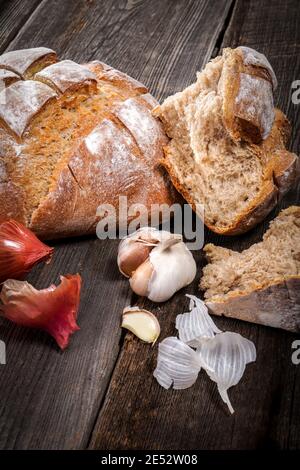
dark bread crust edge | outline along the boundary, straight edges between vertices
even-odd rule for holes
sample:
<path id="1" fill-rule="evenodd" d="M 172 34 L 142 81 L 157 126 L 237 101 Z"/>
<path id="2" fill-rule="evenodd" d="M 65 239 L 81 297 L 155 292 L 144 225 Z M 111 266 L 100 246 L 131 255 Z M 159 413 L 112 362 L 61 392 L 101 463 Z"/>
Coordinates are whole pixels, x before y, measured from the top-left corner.
<path id="1" fill-rule="evenodd" d="M 259 288 L 248 294 L 243 295 L 232 292 L 230 297 L 223 301 L 207 301 L 206 304 L 211 313 L 217 315 L 223 315 L 227 317 L 236 318 L 241 320 L 282 329 L 293 332 L 300 333 L 300 275 L 295 276 L 289 276 L 281 280 L 268 286 Z"/>

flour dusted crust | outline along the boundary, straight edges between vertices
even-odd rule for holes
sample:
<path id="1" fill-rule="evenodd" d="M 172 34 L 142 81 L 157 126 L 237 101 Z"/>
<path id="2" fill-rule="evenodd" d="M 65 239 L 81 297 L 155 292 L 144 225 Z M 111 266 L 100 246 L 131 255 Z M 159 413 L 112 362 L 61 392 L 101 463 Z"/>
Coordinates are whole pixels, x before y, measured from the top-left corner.
<path id="1" fill-rule="evenodd" d="M 96 75 L 86 68 L 70 60 L 65 60 L 46 67 L 35 75 L 35 79 L 43 81 L 51 87 L 54 87 L 58 92 L 64 93 L 71 90 L 75 90 L 79 87 L 87 85 L 94 85 L 96 88 L 97 82 Z"/>
<path id="2" fill-rule="evenodd" d="M 47 66 L 57 61 L 57 56 L 55 52 L 51 49 L 43 47 L 37 47 L 39 48 L 34 48 L 12 51 L 7 52 L 0 56 L 0 69 L 6 69 L 12 71 L 24 79 L 31 78 L 38 70 Z"/>
<path id="3" fill-rule="evenodd" d="M 0 69 L 0 92 L 6 87 L 19 80 L 20 80 L 20 77 L 15 73 L 9 70 L 4 69 Z"/>
<path id="4" fill-rule="evenodd" d="M 160 122 L 152 116 L 151 111 L 156 102 L 144 85 L 126 75 L 98 61 L 82 65 L 69 60 L 59 62 L 54 51 L 44 48 L 10 52 L 0 57 L 0 68 L 3 78 L 8 74 L 15 74 L 18 80 L 2 89 L 0 96 L 5 97 L 0 103 L 0 220 L 12 218 L 22 221 L 42 238 L 53 238 L 94 233 L 100 217 L 96 210 L 100 204 L 110 204 L 118 211 L 119 196 L 128 196 L 128 206 L 134 204 L 144 204 L 149 215 L 152 204 L 162 203 L 172 205 L 176 196 L 164 170 L 160 165 L 163 154 L 163 147 L 168 141 Z"/>
<path id="5" fill-rule="evenodd" d="M 231 137 L 235 140 L 246 140 L 254 143 L 258 143 L 267 138 L 271 131 L 275 117 L 273 96 L 273 92 L 277 86 L 277 82 L 275 74 L 270 64 L 265 56 L 252 49 L 244 47 L 239 47 L 235 49 L 226 48 L 223 52 L 223 65 L 222 74 L 220 80 L 220 90 L 223 100 L 223 118 L 224 124 Z"/>
<path id="6" fill-rule="evenodd" d="M 25 130 L 28 126 L 35 115 L 40 112 L 46 103 L 53 98 L 57 96 L 56 92 L 44 84 L 31 80 L 24 81 L 19 81 L 11 85 L 1 92 L 0 97 L 0 118 L 9 131 L 21 138 Z"/>
<path id="7" fill-rule="evenodd" d="M 131 77 L 126 74 L 125 73 L 115 69 L 108 65 L 100 61 L 94 60 L 96 61 L 91 62 L 91 66 L 94 67 L 98 75 L 101 80 L 107 81 L 121 87 L 125 86 L 125 87 L 143 94 L 148 92 L 147 88 L 143 84 Z"/>
<path id="8" fill-rule="evenodd" d="M 205 245 L 204 250 L 209 264 L 204 268 L 200 286 L 205 293 L 206 304 L 212 313 L 296 332 L 300 332 L 300 207 L 291 206 L 280 213 L 271 223 L 261 242 L 257 243 L 240 253 L 211 244 Z"/>
<path id="9" fill-rule="evenodd" d="M 167 134 L 171 140 L 165 148 L 165 153 L 162 164 L 167 170 L 174 185 L 201 218 L 204 206 L 204 222 L 214 232 L 226 235 L 237 235 L 251 229 L 267 215 L 287 191 L 299 181 L 300 173 L 300 165 L 299 158 L 285 149 L 290 135 L 290 125 L 284 114 L 279 110 L 274 108 L 273 93 L 277 83 L 272 67 L 264 56 L 248 48 L 240 47 L 236 49 L 225 49 L 223 55 L 212 60 L 203 71 L 197 74 L 197 81 L 181 92 L 167 98 L 164 103 L 153 110 L 153 114 L 161 119 Z"/>

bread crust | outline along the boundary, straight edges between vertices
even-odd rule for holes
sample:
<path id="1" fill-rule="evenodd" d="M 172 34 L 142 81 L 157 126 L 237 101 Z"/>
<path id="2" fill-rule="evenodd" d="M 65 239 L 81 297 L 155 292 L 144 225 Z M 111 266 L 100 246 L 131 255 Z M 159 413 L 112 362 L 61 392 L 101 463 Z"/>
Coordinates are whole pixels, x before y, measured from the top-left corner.
<path id="1" fill-rule="evenodd" d="M 208 243 L 204 248 L 206 258 L 209 263 L 203 270 L 203 275 L 200 282 L 200 289 L 205 291 L 206 303 L 211 312 L 217 315 L 222 315 L 251 322 L 284 329 L 295 332 L 300 332 L 300 285 L 299 264 L 300 206 L 291 206 L 281 211 L 271 223 L 269 228 L 264 235 L 263 240 L 240 253 Z M 263 264 L 259 265 L 260 258 Z"/>
<path id="2" fill-rule="evenodd" d="M 248 294 L 243 295 L 232 292 L 229 298 L 223 301 L 206 302 L 207 307 L 209 308 L 210 312 L 216 315 L 223 315 L 227 317 L 236 318 L 250 322 L 287 330 L 298 333 L 300 332 L 300 276 L 288 276 L 286 278 L 268 286 L 258 288 Z"/>
<path id="3" fill-rule="evenodd" d="M 26 50 L 2 56 L 3 70 L 15 69 L 21 76 L 14 86 L 26 88 L 25 84 L 32 84 L 33 88 L 45 89 L 54 100 L 52 105 L 53 112 L 69 103 L 73 112 L 72 102 L 99 95 L 99 108 L 93 108 L 94 116 L 85 127 L 85 114 L 77 125 L 76 137 L 68 133 L 68 121 L 60 123 L 70 149 L 64 158 L 59 158 L 51 170 L 46 194 L 41 193 L 37 202 L 32 203 L 33 209 L 28 215 L 26 195 L 31 185 L 31 179 L 26 178 L 25 183 L 19 183 L 19 176 L 14 175 L 14 167 L 23 162 L 23 141 L 34 135 L 33 144 L 44 148 L 49 140 L 55 153 L 55 132 L 51 131 L 54 137 L 45 141 L 39 132 L 39 126 L 43 126 L 44 115 L 49 108 L 48 103 L 36 100 L 33 105 L 30 96 L 19 94 L 20 108 L 26 110 L 20 119 L 12 102 L 3 103 L 0 127 L 0 221 L 11 217 L 24 223 L 42 238 L 50 239 L 94 233 L 100 217 L 96 212 L 100 204 L 111 204 L 115 210 L 118 223 L 119 196 L 127 196 L 127 205 L 143 203 L 149 216 L 152 204 L 173 204 L 177 196 L 165 171 L 159 163 L 163 156 L 163 146 L 169 142 L 160 121 L 152 116 L 151 109 L 158 104 L 142 83 L 97 60 L 82 66 L 70 61 L 58 62 L 54 51 L 42 48 L 37 50 Z M 28 152 L 26 163 L 29 176 L 31 156 Z M 128 217 L 127 222 L 138 216 L 138 212 Z M 5 109 L 9 109 L 11 116 L 9 120 Z M 25 106 L 27 96 L 29 100 L 29 106 Z M 34 129 L 38 129 L 37 134 L 32 134 Z"/>
<path id="4" fill-rule="evenodd" d="M 221 94 L 223 98 L 223 119 L 224 125 L 232 139 L 238 141 L 243 140 L 255 143 L 259 143 L 269 135 L 272 128 L 275 116 L 274 109 L 273 92 L 277 85 L 276 77 L 271 66 L 265 57 L 252 49 L 244 47 L 239 47 L 235 49 L 226 48 L 223 52 L 224 61 L 222 73 L 219 86 Z"/>

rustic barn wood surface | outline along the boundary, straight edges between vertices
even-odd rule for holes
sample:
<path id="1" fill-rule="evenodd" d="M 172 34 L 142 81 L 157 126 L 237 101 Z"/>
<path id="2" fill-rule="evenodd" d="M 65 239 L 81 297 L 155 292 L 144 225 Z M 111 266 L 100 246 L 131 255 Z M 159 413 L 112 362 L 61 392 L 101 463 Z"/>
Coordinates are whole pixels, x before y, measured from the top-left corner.
<path id="1" fill-rule="evenodd" d="M 130 334 L 120 331 L 120 317 L 123 307 L 131 303 L 148 307 L 158 316 L 162 330 L 161 339 L 175 333 L 174 322 L 176 316 L 188 307 L 184 292 L 199 294 L 197 287 L 205 261 L 201 251 L 194 254 L 199 268 L 194 285 L 178 293 L 165 305 L 156 305 L 133 296 L 125 279 L 120 276 L 116 265 L 117 241 L 101 241 L 94 237 L 56 242 L 54 259 L 50 265 L 37 266 L 27 279 L 40 289 L 59 279 L 59 274 L 79 272 L 83 279 L 83 286 L 79 322 L 81 330 L 72 337 L 69 349 L 61 353 L 50 337 L 43 333 L 15 326 L 7 321 L 0 319 L 0 339 L 6 342 L 8 364 L 0 366 L 0 449 L 207 449 L 300 448 L 300 367 L 291 363 L 292 343 L 298 336 L 286 332 L 229 319 L 216 319 L 218 327 L 241 333 L 253 341 L 257 348 L 257 362 L 248 366 L 240 384 L 229 391 L 236 412 L 232 417 L 218 395 L 215 384 L 202 372 L 193 388 L 183 391 L 163 390 L 152 377 L 156 362 L 157 348 L 142 343 Z M 266 54 L 275 68 L 279 83 L 275 101 L 287 114 L 293 125 L 291 148 L 300 153 L 300 106 L 291 102 L 291 82 L 300 78 L 300 9 L 298 0 L 235 0 L 119 0 L 1 0 L 0 5 L 0 51 L 44 45 L 55 49 L 61 58 L 71 58 L 79 62 L 100 59 L 144 82 L 159 101 L 193 82 L 197 70 L 227 46 L 248 45 Z M 240 237 L 225 238 L 206 231 L 205 241 L 241 250 L 260 240 L 269 222 L 279 212 L 278 208 L 256 229 Z M 299 187 L 286 196 L 280 207 L 299 203 Z"/>

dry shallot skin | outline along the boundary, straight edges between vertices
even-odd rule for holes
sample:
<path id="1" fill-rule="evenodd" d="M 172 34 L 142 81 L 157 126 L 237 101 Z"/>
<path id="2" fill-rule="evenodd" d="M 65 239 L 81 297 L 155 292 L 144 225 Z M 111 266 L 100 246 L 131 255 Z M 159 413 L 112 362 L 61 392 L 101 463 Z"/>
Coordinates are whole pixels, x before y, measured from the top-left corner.
<path id="1" fill-rule="evenodd" d="M 20 223 L 13 220 L 9 220 L 0 224 L 0 284 L 8 279 L 22 279 L 26 273 L 30 271 L 33 267 L 33 266 L 42 261 L 50 262 L 54 249 L 49 247 L 43 243 L 28 229 Z"/>
<path id="2" fill-rule="evenodd" d="M 41 329 L 47 332 L 54 338 L 61 349 L 65 349 L 68 345 L 70 335 L 79 329 L 76 321 L 79 307 L 81 286 L 81 278 L 79 274 L 73 275 L 60 276 L 61 282 L 58 286 L 52 285 L 44 290 L 38 290 L 26 281 L 8 280 L 4 283 L 0 297 L 2 304 L 0 307 L 0 311 L 4 317 L 19 325 Z"/>

